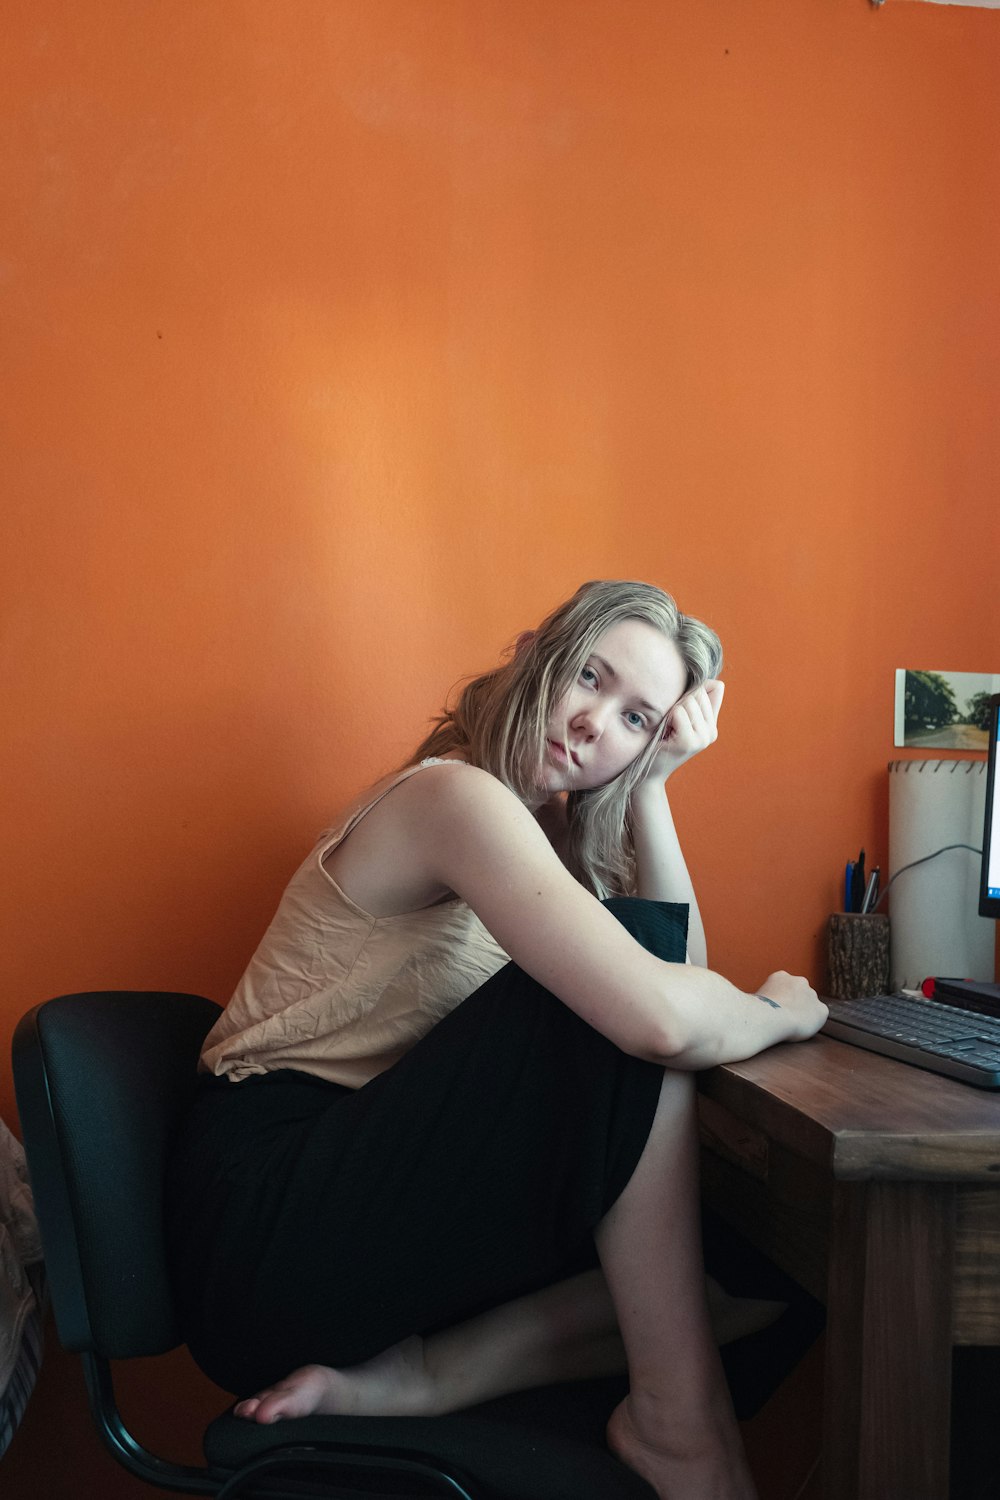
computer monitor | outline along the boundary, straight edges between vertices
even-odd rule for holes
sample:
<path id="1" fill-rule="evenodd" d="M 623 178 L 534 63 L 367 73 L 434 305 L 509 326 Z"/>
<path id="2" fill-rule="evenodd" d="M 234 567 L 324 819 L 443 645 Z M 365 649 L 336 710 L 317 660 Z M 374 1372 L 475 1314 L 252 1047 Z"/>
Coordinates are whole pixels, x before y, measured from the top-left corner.
<path id="1" fill-rule="evenodd" d="M 986 798 L 979 910 L 980 916 L 1000 919 L 1000 788 L 997 783 L 1000 776 L 1000 753 L 998 749 L 998 722 L 1000 718 L 1000 694 L 990 697 L 990 709 Z"/>

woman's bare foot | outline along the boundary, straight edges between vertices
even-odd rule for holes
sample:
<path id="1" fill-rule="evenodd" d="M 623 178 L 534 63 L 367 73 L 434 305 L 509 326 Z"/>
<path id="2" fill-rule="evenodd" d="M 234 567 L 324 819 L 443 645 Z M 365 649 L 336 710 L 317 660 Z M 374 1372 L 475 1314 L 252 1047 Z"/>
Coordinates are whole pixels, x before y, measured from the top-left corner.
<path id="1" fill-rule="evenodd" d="M 720 1434 L 699 1433 L 689 1446 L 678 1444 L 676 1433 L 668 1443 L 659 1432 L 645 1430 L 633 1411 L 631 1398 L 627 1397 L 612 1414 L 607 1427 L 607 1443 L 617 1457 L 647 1480 L 660 1500 L 756 1500 L 756 1490 L 746 1462 L 735 1423 L 724 1423 Z"/>
<path id="2" fill-rule="evenodd" d="M 416 1335 L 358 1365 L 339 1370 L 315 1364 L 301 1367 L 263 1391 L 234 1405 L 235 1415 L 266 1425 L 285 1418 L 299 1418 L 315 1415 L 419 1415 L 433 1412 L 433 1383 L 425 1368 L 423 1339 Z"/>

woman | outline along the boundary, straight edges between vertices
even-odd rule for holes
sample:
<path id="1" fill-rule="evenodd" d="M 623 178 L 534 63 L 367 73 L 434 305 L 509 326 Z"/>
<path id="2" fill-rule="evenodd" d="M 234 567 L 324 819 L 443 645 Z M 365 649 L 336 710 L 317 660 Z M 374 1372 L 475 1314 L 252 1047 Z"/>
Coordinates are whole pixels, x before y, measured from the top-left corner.
<path id="1" fill-rule="evenodd" d="M 174 1157 L 172 1231 L 175 1278 L 188 1344 L 220 1385 L 245 1396 L 235 1411 L 261 1423 L 314 1412 L 443 1413 L 513 1389 L 628 1368 L 630 1392 L 609 1421 L 608 1443 L 667 1500 L 745 1500 L 754 1494 L 708 1319 L 699 1239 L 694 1071 L 816 1033 L 827 1014 L 806 981 L 778 972 L 748 995 L 706 968 L 705 937 L 664 789 L 670 775 L 715 740 L 723 690 L 718 638 L 649 584 L 590 582 L 520 641 L 501 668 L 471 682 L 403 769 L 369 790 L 321 841 L 290 883 L 273 922 L 201 1057 L 206 1076 Z"/>

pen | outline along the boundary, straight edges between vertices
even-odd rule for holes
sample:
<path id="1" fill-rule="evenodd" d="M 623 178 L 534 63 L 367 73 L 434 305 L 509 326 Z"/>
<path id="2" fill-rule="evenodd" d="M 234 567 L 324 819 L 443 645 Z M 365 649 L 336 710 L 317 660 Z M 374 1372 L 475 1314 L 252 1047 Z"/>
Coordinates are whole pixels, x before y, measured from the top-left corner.
<path id="1" fill-rule="evenodd" d="M 874 867 L 870 873 L 861 907 L 861 914 L 867 914 L 872 910 L 877 896 L 879 880 L 879 867 Z"/>
<path id="2" fill-rule="evenodd" d="M 853 899 L 852 910 L 856 913 L 860 913 L 863 908 L 863 900 L 865 892 L 865 851 L 862 847 L 856 865 L 853 886 Z"/>

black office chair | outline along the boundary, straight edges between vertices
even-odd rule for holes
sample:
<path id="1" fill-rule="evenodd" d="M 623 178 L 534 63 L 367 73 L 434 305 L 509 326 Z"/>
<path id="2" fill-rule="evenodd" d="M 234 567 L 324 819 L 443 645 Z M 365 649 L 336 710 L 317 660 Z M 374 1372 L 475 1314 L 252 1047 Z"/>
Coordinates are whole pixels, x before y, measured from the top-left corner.
<path id="1" fill-rule="evenodd" d="M 262 1426 L 223 1413 L 204 1433 L 205 1468 L 171 1463 L 151 1453 L 126 1429 L 115 1402 L 111 1362 L 166 1353 L 180 1343 L 166 1269 L 163 1227 L 163 1176 L 171 1128 L 194 1084 L 196 1057 L 219 1008 L 203 997 L 171 993 L 97 992 L 56 998 L 32 1009 L 17 1026 L 13 1047 L 15 1087 L 60 1341 L 82 1357 L 91 1411 L 104 1442 L 124 1468 L 158 1488 L 230 1499 L 238 1493 L 287 1500 L 317 1495 L 342 1500 L 372 1495 L 407 1500 L 433 1496 L 470 1500 L 651 1500 L 652 1488 L 613 1457 L 604 1445 L 604 1422 L 624 1389 L 618 1382 L 592 1382 L 522 1393 L 437 1419 L 318 1417 Z"/>

